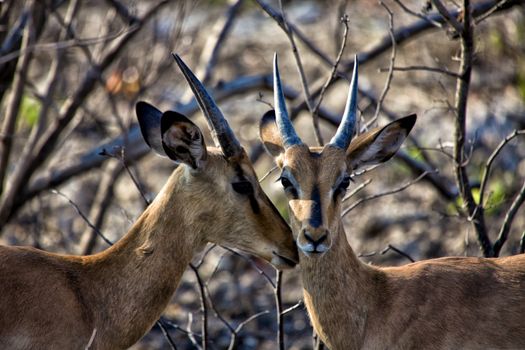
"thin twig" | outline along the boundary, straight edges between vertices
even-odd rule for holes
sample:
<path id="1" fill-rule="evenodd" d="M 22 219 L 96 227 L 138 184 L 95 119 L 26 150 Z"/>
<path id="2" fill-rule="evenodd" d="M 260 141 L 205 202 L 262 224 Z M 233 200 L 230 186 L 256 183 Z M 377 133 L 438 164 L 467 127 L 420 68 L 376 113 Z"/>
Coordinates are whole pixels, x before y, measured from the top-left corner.
<path id="1" fill-rule="evenodd" d="M 206 300 L 205 287 L 197 267 L 190 263 L 189 266 L 193 271 L 195 275 L 199 287 L 199 291 L 202 317 L 201 316 L 202 328 L 201 335 L 202 333 L 201 345 L 202 349 L 205 350 L 207 349 L 208 339 L 208 312 Z"/>
<path id="2" fill-rule="evenodd" d="M 271 313 L 267 310 L 262 311 L 251 316 L 239 324 L 231 335 L 230 346 L 229 344 L 228 350 L 232 350 L 236 348 L 237 336 L 239 332 L 240 332 L 245 325 L 259 317 Z"/>
<path id="3" fill-rule="evenodd" d="M 202 338 L 202 336 L 201 334 L 190 331 L 189 331 L 174 323 L 164 318 L 161 318 L 162 321 L 164 325 L 166 325 L 174 329 L 175 330 L 180 332 L 188 336 Z"/>
<path id="4" fill-rule="evenodd" d="M 102 176 L 98 185 L 98 188 L 92 203 L 88 218 L 99 231 L 102 226 L 105 217 L 108 212 L 108 208 L 113 198 L 115 184 L 122 172 L 123 168 L 121 164 L 117 161 L 113 163 L 109 163 Z M 92 254 L 97 242 L 98 233 L 88 225 L 81 235 L 79 250 L 82 255 L 87 255 Z"/>
<path id="5" fill-rule="evenodd" d="M 278 168 L 279 167 L 275 166 L 273 167 L 264 175 L 259 179 L 259 183 L 263 182 L 271 173 L 278 169 Z"/>
<path id="6" fill-rule="evenodd" d="M 4 187 L 4 180 L 8 170 L 8 164 L 11 153 L 16 123 L 18 117 L 24 91 L 24 87 L 29 69 L 28 68 L 33 55 L 27 55 L 17 62 L 15 70 L 15 75 L 12 84 L 12 90 L 7 103 L 7 109 L 4 116 L 0 131 L 0 195 L 3 191 Z M 34 4 L 30 1 L 29 8 L 25 9 L 18 22 L 17 32 L 22 35 L 21 49 L 24 49 L 31 45 L 34 39 L 33 25 L 31 20 L 25 19 L 32 10 Z M 5 49 L 2 46 L 2 51 Z M 11 35 L 16 36 L 16 34 Z"/>
<path id="7" fill-rule="evenodd" d="M 113 242 L 106 237 L 100 230 L 91 223 L 87 216 L 86 216 L 75 202 L 71 200 L 68 196 L 56 189 L 52 189 L 51 192 L 60 196 L 67 200 L 69 203 L 76 211 L 85 222 L 90 227 L 109 245 L 113 245 Z"/>
<path id="8" fill-rule="evenodd" d="M 304 302 L 305 301 L 301 300 L 294 305 L 282 311 L 281 314 L 284 316 L 304 306 Z"/>
<path id="9" fill-rule="evenodd" d="M 262 270 L 255 264 L 253 260 L 246 256 L 228 247 L 224 246 L 221 247 L 235 255 L 239 256 L 251 264 L 251 265 L 259 274 L 263 276 L 272 287 L 275 290 L 276 286 L 272 279 L 266 272 Z"/>
<path id="10" fill-rule="evenodd" d="M 342 202 L 344 202 L 349 199 L 355 195 L 367 186 L 372 182 L 372 179 L 367 179 L 367 180 L 357 186 L 353 191 L 348 194 L 343 198 Z"/>
<path id="11" fill-rule="evenodd" d="M 499 10 L 503 8 L 503 6 L 510 0 L 502 0 L 497 3 L 489 10 L 482 15 L 474 19 L 476 25 L 477 25 L 489 17 L 494 13 Z"/>
<path id="12" fill-rule="evenodd" d="M 217 22 L 212 31 L 218 33 L 216 36 L 207 34 L 208 38 L 204 46 L 204 49 L 201 55 L 200 59 L 205 65 L 202 81 L 204 85 L 208 84 L 212 76 L 212 71 L 215 66 L 221 49 L 225 47 L 224 42 L 231 31 L 235 20 L 242 6 L 243 0 L 236 0 L 229 7 L 221 20 Z M 197 70 L 198 74 L 198 77 L 200 74 L 200 70 Z"/>
<path id="13" fill-rule="evenodd" d="M 130 177 L 130 178 L 134 184 L 146 205 L 149 205 L 151 202 L 147 197 L 139 182 L 136 177 L 131 170 L 125 159 L 125 148 L 121 147 L 123 148 L 118 149 L 116 153 L 111 153 L 104 149 L 98 155 L 104 156 L 111 157 L 116 159 L 120 161 L 123 166 Z"/>
<path id="14" fill-rule="evenodd" d="M 390 65 L 388 73 L 383 90 L 378 100 L 375 113 L 370 124 L 374 123 L 378 119 L 382 104 L 389 90 L 393 77 L 393 69 L 395 62 L 397 52 L 397 48 L 395 36 L 394 31 L 394 19 L 392 11 L 389 8 L 383 1 L 380 1 L 381 6 L 384 7 L 388 14 L 389 18 L 389 33 L 392 43 L 392 47 L 390 59 Z"/>
<path id="15" fill-rule="evenodd" d="M 277 22 L 278 24 L 282 23 L 281 27 L 285 32 L 289 40 L 296 63 L 301 82 L 301 84 L 305 98 L 306 103 L 309 111 L 313 116 L 313 106 L 312 97 L 310 93 L 306 76 L 299 51 L 295 43 L 293 31 L 289 27 L 281 0 L 279 2 L 281 12 L 282 22 Z M 316 139 L 319 146 L 323 145 L 322 137 L 320 132 L 318 120 L 316 118 L 312 118 L 313 120 L 313 126 L 315 134 Z"/>
<path id="16" fill-rule="evenodd" d="M 515 130 L 504 138 L 495 149 L 489 157 L 483 170 L 480 184 L 479 197 L 480 195 L 479 201 L 479 205 L 483 206 L 484 200 L 484 196 L 490 175 L 492 165 L 496 158 L 505 146 L 518 135 L 525 135 L 525 129 L 520 130 Z"/>
<path id="17" fill-rule="evenodd" d="M 343 211 L 340 217 L 343 217 L 356 207 L 361 204 L 368 201 L 388 195 L 397 193 L 402 191 L 411 186 L 432 172 L 426 171 L 420 175 L 416 178 L 406 183 L 401 186 L 389 191 L 383 192 L 362 198 L 355 202 Z M 437 168 L 434 172 L 438 172 Z"/>
<path id="18" fill-rule="evenodd" d="M 282 286 L 282 271 L 276 270 L 276 277 L 274 293 L 275 299 L 276 308 L 277 330 L 277 342 L 279 350 L 285 350 L 284 337 L 284 326 L 282 308 L 281 290 Z"/>
<path id="19" fill-rule="evenodd" d="M 438 11 L 443 17 L 446 21 L 449 24 L 454 28 L 457 33 L 461 35 L 463 31 L 463 27 L 457 20 L 455 16 L 451 14 L 448 10 L 442 3 L 440 0 L 431 0 L 434 5 Z"/>
<path id="20" fill-rule="evenodd" d="M 329 77 L 325 83 L 322 87 L 316 104 L 312 112 L 312 116 L 314 120 L 314 125 L 319 125 L 319 109 L 323 100 L 328 87 L 335 78 L 345 49 L 346 47 L 349 29 L 349 24 L 348 26 L 349 19 L 347 15 L 345 15 L 341 18 L 341 22 L 344 26 L 344 30 L 342 42 L 334 64 Z M 322 136 L 319 132 L 319 137 L 318 141 L 320 141 L 319 146 L 323 144 Z"/>
<path id="21" fill-rule="evenodd" d="M 405 12 L 411 15 L 421 19 L 427 21 L 438 28 L 442 28 L 442 24 L 420 13 L 413 11 L 403 4 L 403 2 L 399 0 L 394 0 L 394 2 L 400 6 Z"/>
<path id="22" fill-rule="evenodd" d="M 459 78 L 459 75 L 457 73 L 448 71 L 447 69 L 435 68 L 437 67 L 421 66 L 414 65 L 412 66 L 408 66 L 402 67 L 396 66 L 392 68 L 395 71 L 425 71 L 442 74 L 447 75 L 454 78 Z M 379 71 L 382 72 L 388 71 L 391 68 L 380 68 Z"/>
<path id="23" fill-rule="evenodd" d="M 525 253 L 525 230 L 522 234 L 520 242 L 520 250 L 519 248 L 520 254 L 521 254 Z"/>
<path id="24" fill-rule="evenodd" d="M 163 321 L 159 319 L 156 323 L 161 330 L 161 331 L 163 334 L 163 335 L 168 342 L 169 346 L 170 346 L 171 350 L 177 350 L 177 348 L 166 327 Z"/>
<path id="25" fill-rule="evenodd" d="M 415 262 L 415 260 L 407 253 L 397 248 L 390 244 L 388 244 L 388 245 L 385 249 L 380 252 L 380 254 L 384 255 L 385 254 L 389 251 L 391 250 L 401 255 L 406 258 L 412 262 Z"/>
<path id="26" fill-rule="evenodd" d="M 502 247 L 506 241 L 512 225 L 512 223 L 518 211 L 525 200 L 525 180 L 519 192 L 516 196 L 514 200 L 506 214 L 502 226 L 498 235 L 498 237 L 493 246 L 493 256 L 498 257 Z"/>

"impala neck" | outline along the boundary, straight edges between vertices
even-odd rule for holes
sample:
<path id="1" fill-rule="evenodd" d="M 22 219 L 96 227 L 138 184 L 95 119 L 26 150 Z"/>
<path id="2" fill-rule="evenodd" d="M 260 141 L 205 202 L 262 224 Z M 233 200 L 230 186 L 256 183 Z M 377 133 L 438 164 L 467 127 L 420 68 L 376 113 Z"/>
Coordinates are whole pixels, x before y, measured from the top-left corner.
<path id="1" fill-rule="evenodd" d="M 187 208 L 187 203 L 191 203 L 191 192 L 183 182 L 188 182 L 190 176 L 185 166 L 180 166 L 172 175 L 157 197 L 140 217 L 125 236 L 113 246 L 102 253 L 86 258 L 94 276 L 90 280 L 95 282 L 96 286 L 89 286 L 93 293 L 91 303 L 104 312 L 93 312 L 94 323 L 99 333 L 111 328 L 115 333 L 113 339 L 126 339 L 127 344 L 111 344 L 115 347 L 128 347 L 141 338 L 160 316 L 173 294 L 183 274 L 193 255 L 205 245 L 204 232 L 205 227 L 196 217 L 198 213 Z M 109 315 L 104 319 L 96 320 L 97 315 Z"/>
<path id="2" fill-rule="evenodd" d="M 336 243 L 321 257 L 309 258 L 300 253 L 300 264 L 303 283 L 304 300 L 314 328 L 321 338 L 330 349 L 339 349 L 339 339 L 346 339 L 347 349 L 360 348 L 364 334 L 366 320 L 368 311 L 366 305 L 369 305 L 370 294 L 366 292 L 366 285 L 373 270 L 358 259 L 347 241 L 344 229 L 340 226 Z M 341 327 L 344 323 L 345 327 Z"/>

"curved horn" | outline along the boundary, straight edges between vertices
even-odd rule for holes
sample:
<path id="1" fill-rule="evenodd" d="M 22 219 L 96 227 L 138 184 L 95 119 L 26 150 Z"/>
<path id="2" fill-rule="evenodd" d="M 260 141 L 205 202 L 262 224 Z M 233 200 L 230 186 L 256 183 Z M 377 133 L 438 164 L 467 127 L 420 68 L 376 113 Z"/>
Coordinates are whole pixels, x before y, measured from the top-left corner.
<path id="1" fill-rule="evenodd" d="M 177 54 L 172 54 L 175 60 L 188 83 L 200 107 L 206 118 L 212 134 L 212 136 L 216 146 L 221 148 L 225 156 L 228 157 L 234 156 L 242 152 L 242 147 L 230 127 L 216 103 L 199 80 Z"/>
<path id="2" fill-rule="evenodd" d="M 301 140 L 296 133 L 292 123 L 289 118 L 287 111 L 278 68 L 278 63 L 277 52 L 274 55 L 273 69 L 274 87 L 274 99 L 276 119 L 276 123 L 282 138 L 284 147 L 285 149 L 295 145 L 302 144 Z"/>
<path id="3" fill-rule="evenodd" d="M 346 150 L 349 145 L 353 135 L 356 122 L 358 83 L 358 59 L 356 54 L 354 57 L 354 66 L 351 84 L 350 85 L 347 102 L 342 119 L 336 133 L 330 141 L 330 145 L 342 149 Z"/>

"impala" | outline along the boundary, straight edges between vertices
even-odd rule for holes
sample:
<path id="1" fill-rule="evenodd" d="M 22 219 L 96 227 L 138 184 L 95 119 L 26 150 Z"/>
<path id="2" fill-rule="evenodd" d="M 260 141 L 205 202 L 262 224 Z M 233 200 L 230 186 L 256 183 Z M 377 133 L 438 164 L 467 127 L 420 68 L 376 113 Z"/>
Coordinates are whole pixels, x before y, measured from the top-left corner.
<path id="1" fill-rule="evenodd" d="M 152 149 L 180 164 L 155 199 L 121 240 L 107 250 L 91 256 L 71 256 L 54 254 L 27 247 L 0 247 L 0 349 L 83 349 L 90 344 L 90 349 L 125 349 L 140 339 L 154 324 L 171 298 L 184 271 L 194 254 L 210 242 L 241 249 L 259 256 L 280 268 L 293 267 L 298 258 L 296 247 L 290 229 L 261 189 L 250 161 L 215 103 L 200 82 L 178 56 L 174 57 L 193 91 L 210 127 L 216 146 L 207 148 L 200 129 L 186 117 L 173 111 L 161 112 L 145 102 L 139 102 L 135 107 L 144 139 Z"/>
<path id="2" fill-rule="evenodd" d="M 298 137 L 287 114 L 277 64 L 276 56 L 274 62 L 274 84 L 275 112 L 270 111 L 262 119 L 260 129 L 261 139 L 281 170 L 280 180 L 288 197 L 292 231 L 298 246 L 305 303 L 315 330 L 328 347 L 333 350 L 370 349 L 525 349 L 525 255 L 494 259 L 467 257 L 449 257 L 423 261 L 399 267 L 374 267 L 360 261 L 348 243 L 341 218 L 341 200 L 349 184 L 350 174 L 360 167 L 384 162 L 394 155 L 414 125 L 417 116 L 412 115 L 360 135 L 351 142 L 356 119 L 357 91 L 357 57 L 345 111 L 340 126 L 328 145 L 321 147 L 308 147 Z"/>

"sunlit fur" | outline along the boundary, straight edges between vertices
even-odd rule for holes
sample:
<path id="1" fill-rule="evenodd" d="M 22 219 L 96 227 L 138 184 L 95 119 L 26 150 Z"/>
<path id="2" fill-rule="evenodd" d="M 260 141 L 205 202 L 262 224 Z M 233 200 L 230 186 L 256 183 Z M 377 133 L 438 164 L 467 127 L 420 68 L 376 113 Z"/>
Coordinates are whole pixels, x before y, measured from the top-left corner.
<path id="1" fill-rule="evenodd" d="M 289 228 L 261 190 L 252 167 L 245 153 L 235 159 L 226 160 L 219 150 L 208 148 L 208 155 L 202 170 L 196 171 L 185 165 L 178 166 L 153 202 L 138 219 L 126 235 L 113 246 L 99 254 L 88 256 L 70 256 L 54 254 L 27 247 L 0 247 L 0 349 L 84 349 L 94 333 L 91 349 L 126 349 L 140 339 L 153 325 L 168 303 L 194 253 L 202 249 L 208 241 L 246 250 L 276 264 L 283 263 L 271 252 L 277 253 L 292 260 L 297 260 L 297 252 Z M 255 189 L 255 197 L 261 212 L 254 214 L 248 199 L 232 190 L 232 182 L 236 181 L 239 167 Z"/>
<path id="2" fill-rule="evenodd" d="M 323 149 L 301 145 L 284 149 L 275 126 L 267 120 L 261 124 L 261 137 L 280 168 L 292 174 L 299 186 L 297 199 L 289 197 L 291 225 L 299 247 L 304 245 L 303 229 L 308 226 L 313 186 L 319 186 L 322 205 L 323 225 L 329 230 L 330 248 L 322 254 L 308 254 L 300 251 L 300 267 L 304 291 L 304 299 L 314 329 L 330 350 L 375 349 L 518 349 L 525 347 L 525 255 L 494 259 L 466 257 L 452 257 L 422 261 L 399 267 L 374 267 L 360 261 L 348 243 L 341 219 L 341 197 L 333 200 L 330 192 L 341 174 L 375 158 L 374 164 L 388 159 L 397 148 L 388 150 L 391 144 L 403 142 L 403 122 L 389 124 L 390 130 L 382 136 L 377 133 L 384 129 L 372 130 L 353 141 L 346 153 L 328 146 Z M 353 234 L 350 216 L 349 235 Z"/>

